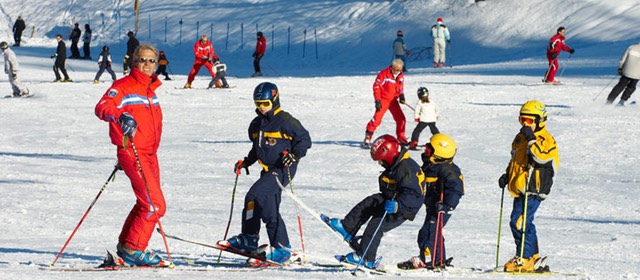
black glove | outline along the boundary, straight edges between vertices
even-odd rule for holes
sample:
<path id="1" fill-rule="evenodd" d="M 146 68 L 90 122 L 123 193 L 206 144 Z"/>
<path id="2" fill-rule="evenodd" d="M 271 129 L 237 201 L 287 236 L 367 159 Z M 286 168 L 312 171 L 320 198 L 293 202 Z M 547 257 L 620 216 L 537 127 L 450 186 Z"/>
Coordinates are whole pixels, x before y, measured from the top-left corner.
<path id="1" fill-rule="evenodd" d="M 122 131 L 125 136 L 133 137 L 135 133 L 137 126 L 137 124 L 133 117 L 127 112 L 125 112 L 119 117 L 118 122 L 121 126 Z"/>
<path id="2" fill-rule="evenodd" d="M 379 111 L 380 110 L 382 106 L 380 100 L 375 100 L 375 107 L 376 111 Z"/>
<path id="3" fill-rule="evenodd" d="M 550 55 L 552 59 L 553 59 L 557 58 L 558 54 L 556 53 L 551 53 Z"/>
<path id="4" fill-rule="evenodd" d="M 570 49 L 569 52 L 570 54 L 574 54 L 575 53 L 575 49 Z"/>
<path id="5" fill-rule="evenodd" d="M 52 58 L 52 59 L 56 57 L 56 54 L 54 54 L 49 57 Z"/>
<path id="6" fill-rule="evenodd" d="M 535 140 L 536 138 L 531 127 L 527 126 L 522 126 L 521 130 L 520 128 L 520 133 L 522 133 L 525 137 L 527 141 Z"/>
<path id="7" fill-rule="evenodd" d="M 618 68 L 617 70 L 617 74 L 621 76 L 623 75 L 622 72 L 622 68 Z"/>
<path id="8" fill-rule="evenodd" d="M 255 58 L 257 55 L 257 53 L 253 53 L 252 56 L 253 57 Z"/>
<path id="9" fill-rule="evenodd" d="M 401 94 L 399 97 L 399 103 L 402 104 L 406 104 L 406 100 L 404 94 Z"/>
<path id="10" fill-rule="evenodd" d="M 283 154 L 282 161 L 285 167 L 288 167 L 294 164 L 298 161 L 299 158 L 293 153 L 286 151 L 284 151 Z"/>
<path id="11" fill-rule="evenodd" d="M 506 173 L 505 173 L 501 175 L 498 181 L 498 186 L 501 188 L 505 188 L 507 186 L 508 182 L 508 177 Z"/>
<path id="12" fill-rule="evenodd" d="M 248 165 L 246 163 L 247 159 L 246 157 L 242 160 L 238 160 L 236 164 L 234 166 L 234 173 L 238 175 L 241 173 L 241 169 L 243 169 L 243 167 L 246 171 L 246 174 L 249 175 Z"/>
<path id="13" fill-rule="evenodd" d="M 447 43 L 450 43 L 451 41 L 452 40 L 447 40 Z"/>
<path id="14" fill-rule="evenodd" d="M 15 74 L 12 74 L 12 79 L 15 81 L 17 78 L 17 74 L 13 73 Z"/>

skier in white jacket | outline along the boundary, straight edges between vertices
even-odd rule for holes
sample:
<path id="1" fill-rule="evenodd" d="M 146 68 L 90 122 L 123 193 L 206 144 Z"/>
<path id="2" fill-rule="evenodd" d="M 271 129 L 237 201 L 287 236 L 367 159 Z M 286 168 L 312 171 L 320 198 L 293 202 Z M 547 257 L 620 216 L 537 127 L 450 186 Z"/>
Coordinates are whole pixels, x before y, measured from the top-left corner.
<path id="1" fill-rule="evenodd" d="M 640 43 L 629 46 L 620 60 L 618 71 L 618 73 L 621 77 L 617 85 L 612 90 L 607 98 L 607 104 L 611 104 L 624 89 L 624 91 L 617 106 L 624 106 L 624 103 L 629 99 L 636 88 L 636 84 L 640 78 Z"/>
<path id="2" fill-rule="evenodd" d="M 0 48 L 4 54 L 4 70 L 7 75 L 13 91 L 13 97 L 25 97 L 29 96 L 29 90 L 19 81 L 18 77 L 19 67 L 16 55 L 9 47 L 7 42 L 0 42 Z"/>
<path id="3" fill-rule="evenodd" d="M 435 103 L 429 99 L 429 90 L 425 87 L 420 87 L 417 92 L 417 94 L 419 99 L 416 105 L 414 112 L 414 116 L 415 122 L 419 122 L 412 133 L 411 141 L 408 149 L 417 150 L 418 141 L 420 133 L 428 126 L 430 130 L 433 135 L 440 133 L 436 126 L 436 122 L 439 116 L 440 110 L 436 103 Z"/>

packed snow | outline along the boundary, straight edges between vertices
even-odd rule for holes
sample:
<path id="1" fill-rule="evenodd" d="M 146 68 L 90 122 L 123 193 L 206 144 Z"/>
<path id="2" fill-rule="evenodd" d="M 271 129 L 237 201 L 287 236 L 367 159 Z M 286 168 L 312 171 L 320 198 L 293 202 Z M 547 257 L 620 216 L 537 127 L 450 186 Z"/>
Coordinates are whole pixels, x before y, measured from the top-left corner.
<path id="1" fill-rule="evenodd" d="M 431 47 L 428 29 L 441 16 L 453 34 L 447 68 L 433 69 L 430 59 L 409 62 L 405 88 L 408 104 L 415 104 L 417 87 L 426 86 L 442 111 L 437 127 L 458 142 L 456 161 L 464 176 L 466 194 L 445 229 L 447 255 L 454 258 L 452 272 L 396 272 L 391 278 L 511 279 L 515 276 L 470 272 L 467 268 L 488 269 L 495 267 L 501 192 L 496 183 L 509 161 L 511 142 L 519 129 L 518 110 L 523 102 L 536 98 L 548 105 L 548 129 L 558 142 L 561 164 L 550 195 L 541 205 L 535 217 L 541 254 L 548 256 L 551 269 L 562 274 L 538 277 L 546 279 L 640 279 L 640 212 L 638 192 L 639 133 L 634 120 L 640 119 L 640 105 L 605 106 L 605 98 L 617 80 L 618 60 L 628 45 L 638 42 L 640 3 L 631 0 L 609 1 L 526 1 L 486 0 L 477 4 L 466 1 L 331 1 L 187 0 L 179 2 L 141 1 L 139 40 L 152 42 L 168 54 L 172 78 L 157 90 L 164 113 L 164 132 L 159 154 L 162 184 L 168 208 L 162 224 L 167 233 L 212 244 L 223 237 L 232 206 L 234 210 L 230 234 L 239 234 L 243 196 L 259 175 L 259 166 L 251 166 L 251 175 L 240 175 L 234 205 L 230 205 L 235 176 L 231 167 L 251 149 L 246 130 L 255 113 L 251 94 L 256 85 L 266 80 L 278 84 L 283 109 L 299 119 L 310 132 L 314 144 L 301 162 L 293 184 L 297 196 L 316 212 L 341 218 L 360 200 L 378 190 L 377 177 L 382 170 L 360 146 L 367 123 L 375 111 L 371 88 L 376 72 L 388 66 L 396 30 L 403 29 L 409 49 Z M 159 279 L 247 279 L 332 279 L 350 276 L 350 270 L 309 267 L 271 268 L 257 272 L 223 272 L 212 266 L 208 271 L 144 270 L 109 272 L 60 272 L 40 270 L 50 265 L 111 172 L 117 157 L 108 137 L 108 125 L 94 116 L 94 106 L 110 84 L 107 73 L 99 84 L 93 84 L 100 46 L 110 44 L 116 73 L 121 78 L 126 32 L 135 26 L 133 1 L 0 1 L 0 6 L 0 39 L 12 43 L 11 27 L 19 14 L 27 21 L 22 47 L 13 47 L 21 66 L 20 76 L 34 97 L 0 99 L 0 118 L 3 124 L 0 139 L 1 192 L 0 277 L 4 279 Z M 110 182 L 59 259 L 55 267 L 92 267 L 102 262 L 106 249 L 114 250 L 121 227 L 135 199 L 126 176 L 121 172 Z M 229 68 L 228 82 L 236 88 L 225 90 L 205 90 L 210 77 L 202 68 L 191 90 L 181 89 L 192 64 L 196 20 L 200 21 L 199 34 L 208 34 L 212 24 L 214 48 Z M 82 25 L 90 18 L 93 31 L 92 60 L 66 60 L 73 83 L 53 83 L 51 54 L 55 51 L 55 34 L 60 33 L 66 38 L 74 19 Z M 306 210 L 300 207 L 305 247 L 309 261 L 334 264 L 333 255 L 351 251 Z M 424 217 L 423 209 L 417 218 L 384 235 L 378 253 L 387 268 L 418 254 L 416 239 Z M 558 26 L 567 27 L 567 44 L 576 49 L 575 55 L 561 54 L 558 76 L 564 85 L 550 86 L 540 82 L 548 65 L 543 50 Z M 185 265 L 185 260 L 216 261 L 219 251 L 168 239 L 171 256 L 178 265 Z M 269 45 L 262 66 L 265 77 L 250 79 L 256 24 L 265 32 Z M 505 194 L 499 258 L 500 266 L 516 254 L 508 223 L 512 199 Z M 281 208 L 294 249 L 301 250 L 294 200 L 284 195 Z M 394 121 L 388 113 L 373 137 L 396 131 Z M 160 234 L 155 233 L 149 247 L 166 258 L 165 247 Z M 0 73 L 0 97 L 12 94 L 7 77 Z M 413 111 L 404 106 L 408 136 L 414 130 Z M 221 260 L 241 263 L 244 259 L 224 252 Z M 286 27 L 293 28 L 288 54 Z M 240 23 L 244 25 L 244 46 L 240 46 Z M 427 142 L 431 133 L 424 131 L 419 142 Z M 229 45 L 225 47 L 227 22 L 230 26 Z M 180 45 L 179 20 L 185 21 Z M 154 32 L 148 33 L 147 19 L 151 18 Z M 165 18 L 170 28 L 165 42 L 164 29 Z M 421 163 L 420 152 L 412 151 L 411 156 Z M 318 35 L 317 60 L 314 35 L 314 27 Z M 263 229 L 260 241 L 268 241 Z M 308 29 L 305 43 L 302 29 Z"/>

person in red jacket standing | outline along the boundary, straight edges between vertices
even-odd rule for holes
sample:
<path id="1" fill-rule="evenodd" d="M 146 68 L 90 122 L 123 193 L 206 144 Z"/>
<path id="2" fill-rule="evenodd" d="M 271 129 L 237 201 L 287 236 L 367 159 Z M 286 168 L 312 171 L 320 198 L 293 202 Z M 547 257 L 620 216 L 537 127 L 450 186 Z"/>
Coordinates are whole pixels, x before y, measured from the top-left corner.
<path id="1" fill-rule="evenodd" d="M 191 84 L 202 66 L 205 66 L 212 78 L 215 78 L 215 74 L 212 69 L 213 65 L 212 63 L 212 59 L 214 55 L 214 49 L 211 42 L 208 39 L 207 35 L 202 35 L 200 40 L 197 41 L 194 45 L 194 50 L 195 60 L 192 68 L 188 76 L 188 80 L 184 87 L 185 88 L 191 88 Z"/>
<path id="2" fill-rule="evenodd" d="M 252 74 L 252 77 L 258 77 L 262 76 L 260 65 L 260 61 L 264 54 L 266 49 L 266 38 L 264 37 L 262 32 L 257 32 L 257 40 L 255 50 L 252 56 L 254 57 L 254 63 L 253 61 L 254 69 L 254 74 Z"/>
<path id="3" fill-rule="evenodd" d="M 372 136 L 376 129 L 381 124 L 383 116 L 388 109 L 390 111 L 396 123 L 396 133 L 398 141 L 403 145 L 409 145 L 405 135 L 405 130 L 406 120 L 399 104 L 406 104 L 404 93 L 404 76 L 402 72 L 404 64 L 401 59 L 394 59 L 389 67 L 379 72 L 373 85 L 373 92 L 376 110 L 373 117 L 367 124 L 365 137 L 362 148 L 369 149 Z"/>
<path id="4" fill-rule="evenodd" d="M 166 204 L 160 184 L 157 150 L 161 139 L 163 114 L 155 90 L 162 84 L 154 72 L 159 54 L 155 47 L 147 43 L 143 43 L 133 52 L 133 67 L 129 75 L 115 81 L 99 101 L 95 108 L 95 113 L 98 118 L 109 123 L 109 132 L 112 144 L 116 146 L 118 162 L 120 167 L 129 179 L 136 198 L 136 202 L 124 223 L 117 247 L 117 253 L 123 260 L 126 265 L 135 266 L 170 266 L 170 262 L 164 260 L 154 252 L 146 248 L 149 240 L 160 218 L 165 214 Z"/>
<path id="5" fill-rule="evenodd" d="M 547 47 L 547 53 L 546 55 L 549 62 L 549 67 L 542 82 L 549 83 L 558 83 L 560 82 L 554 78 L 557 72 L 559 67 L 557 57 L 563 50 L 573 54 L 575 50 L 566 45 L 564 41 L 565 39 L 565 33 L 566 29 L 563 27 L 559 27 L 557 30 L 557 34 L 551 38 Z"/>

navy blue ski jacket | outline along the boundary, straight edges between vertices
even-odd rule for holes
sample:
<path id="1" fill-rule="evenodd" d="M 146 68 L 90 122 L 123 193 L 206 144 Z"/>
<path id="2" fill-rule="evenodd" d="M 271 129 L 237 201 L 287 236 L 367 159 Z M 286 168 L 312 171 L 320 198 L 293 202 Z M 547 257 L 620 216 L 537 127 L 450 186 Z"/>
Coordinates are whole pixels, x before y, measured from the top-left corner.
<path id="1" fill-rule="evenodd" d="M 288 151 L 293 154 L 299 159 L 305 156 L 312 143 L 309 133 L 298 120 L 278 107 L 270 111 L 264 116 L 256 109 L 257 116 L 251 122 L 248 130 L 249 138 L 253 143 L 252 148 L 247 156 L 246 164 L 251 165 L 257 161 L 262 166 L 264 171 L 267 172 L 274 168 L 281 169 L 284 167 L 282 160 L 283 152 Z"/>

